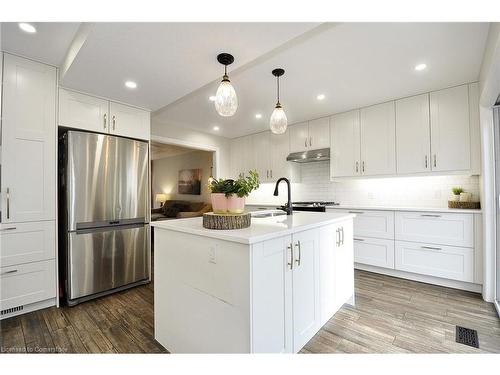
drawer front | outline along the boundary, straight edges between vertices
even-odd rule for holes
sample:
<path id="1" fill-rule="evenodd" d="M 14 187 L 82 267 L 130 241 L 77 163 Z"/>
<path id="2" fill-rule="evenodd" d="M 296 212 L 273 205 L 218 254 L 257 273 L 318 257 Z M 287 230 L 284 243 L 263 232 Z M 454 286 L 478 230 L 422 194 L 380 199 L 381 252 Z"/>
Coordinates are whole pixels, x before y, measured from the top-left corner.
<path id="1" fill-rule="evenodd" d="M 0 301 L 2 310 L 41 301 L 56 297 L 56 283 L 55 260 L 48 260 L 46 261 L 32 263 L 16 266 L 2 267 L 0 273 L 1 280 Z"/>
<path id="2" fill-rule="evenodd" d="M 395 232 L 396 240 L 409 241 L 455 246 L 468 247 L 473 247 L 473 214 L 467 214 L 420 212 L 396 212 Z"/>
<path id="3" fill-rule="evenodd" d="M 55 221 L 8 224 L 0 225 L 0 239 L 1 243 L 0 256 L 0 264 L 4 267 L 19 264 L 51 259 L 55 258 Z"/>
<path id="4" fill-rule="evenodd" d="M 400 241 L 396 241 L 395 250 L 395 266 L 396 270 L 406 271 L 438 277 L 468 282 L 473 282 L 473 275 L 474 265 L 473 250 L 469 248 L 465 248 L 430 244 L 415 243 Z"/>
<path id="5" fill-rule="evenodd" d="M 394 211 L 360 210 L 353 209 L 351 210 L 343 209 L 333 209 L 333 212 L 340 212 L 357 214 L 354 220 L 354 236 L 369 237 L 387 239 L 394 239 Z"/>
<path id="6" fill-rule="evenodd" d="M 392 240 L 358 237 L 354 237 L 354 261 L 357 263 L 393 269 L 395 265 L 394 258 L 394 241 Z"/>

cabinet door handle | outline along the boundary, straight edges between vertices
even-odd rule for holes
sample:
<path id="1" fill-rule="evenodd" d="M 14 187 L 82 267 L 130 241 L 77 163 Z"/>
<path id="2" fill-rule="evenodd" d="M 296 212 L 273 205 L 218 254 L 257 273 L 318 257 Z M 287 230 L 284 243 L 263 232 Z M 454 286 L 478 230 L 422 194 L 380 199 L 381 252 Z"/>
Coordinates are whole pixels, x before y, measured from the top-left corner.
<path id="1" fill-rule="evenodd" d="M 266 170 L 267 174 L 267 178 L 269 178 L 269 170 Z"/>
<path id="2" fill-rule="evenodd" d="M 287 250 L 290 250 L 290 262 L 287 263 L 287 264 L 289 267 L 291 271 L 293 268 L 293 250 L 292 243 L 291 243 L 287 246 Z"/>
<path id="3" fill-rule="evenodd" d="M 340 245 L 340 228 L 337 228 L 336 231 L 336 246 L 339 247 Z"/>
<path id="4" fill-rule="evenodd" d="M 10 217 L 10 190 L 8 187 L 6 190 L 6 214 L 8 220 Z"/>
<path id="5" fill-rule="evenodd" d="M 9 228 L 4 228 L 0 229 L 0 231 L 3 231 L 1 232 L 6 231 L 15 230 L 18 228 L 14 227 L 7 227 Z"/>
<path id="6" fill-rule="evenodd" d="M 306 148 L 307 148 L 307 138 L 306 136 L 305 141 L 304 143 Z"/>
<path id="7" fill-rule="evenodd" d="M 348 213 L 355 214 L 364 214 L 364 212 L 358 211 L 348 211 Z"/>
<path id="8" fill-rule="evenodd" d="M 435 153 L 433 156 L 433 163 L 434 167 L 437 167 L 437 157 Z"/>
<path id="9" fill-rule="evenodd" d="M 422 214 L 419 216 L 424 217 L 432 217 L 437 218 L 441 217 L 441 215 L 433 214 Z"/>
<path id="10" fill-rule="evenodd" d="M 296 247 L 298 248 L 298 257 L 295 261 L 297 264 L 297 266 L 300 266 L 301 262 L 301 245 L 300 241 L 297 241 Z"/>
<path id="11" fill-rule="evenodd" d="M 344 229 L 345 228 L 341 227 L 341 235 L 342 233 L 341 239 L 342 237 L 341 241 L 341 245 L 344 245 L 344 238 L 345 240 L 344 233 Z"/>
<path id="12" fill-rule="evenodd" d="M 438 250 L 442 250 L 442 248 L 437 247 L 425 246 L 421 246 L 422 249 Z"/>
<path id="13" fill-rule="evenodd" d="M 116 124 L 116 117 L 114 114 L 112 117 L 113 130 L 115 130 Z"/>
<path id="14" fill-rule="evenodd" d="M 359 238 L 354 238 L 353 240 L 358 242 L 362 242 L 366 240 Z"/>
<path id="15" fill-rule="evenodd" d="M 429 168 L 428 167 L 428 157 L 429 156 L 425 155 L 425 169 Z"/>
<path id="16" fill-rule="evenodd" d="M 270 171 L 270 177 L 273 178 L 272 168 Z"/>
<path id="17" fill-rule="evenodd" d="M 312 146 L 312 137 L 309 137 L 309 145 Z"/>
<path id="18" fill-rule="evenodd" d="M 365 170 L 365 161 L 363 161 L 362 164 L 362 171 L 364 174 Z"/>
<path id="19" fill-rule="evenodd" d="M 103 119 L 104 117 L 103 126 L 104 124 L 104 129 L 106 129 L 107 125 L 107 114 L 104 114 Z"/>
<path id="20" fill-rule="evenodd" d="M 17 273 L 19 271 L 17 269 L 8 271 L 2 273 L 2 275 Z"/>
<path id="21" fill-rule="evenodd" d="M 355 172 L 358 173 L 359 173 L 359 161 L 356 161 L 355 166 Z"/>

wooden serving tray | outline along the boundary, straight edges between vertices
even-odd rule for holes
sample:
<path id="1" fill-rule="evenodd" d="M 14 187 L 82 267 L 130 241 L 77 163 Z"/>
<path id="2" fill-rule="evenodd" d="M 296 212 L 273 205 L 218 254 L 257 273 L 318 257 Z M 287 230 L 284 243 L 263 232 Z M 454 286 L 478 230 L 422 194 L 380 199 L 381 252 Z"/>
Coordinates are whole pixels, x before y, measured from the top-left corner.
<path id="1" fill-rule="evenodd" d="M 251 213 L 233 214 L 218 214 L 211 212 L 203 214 L 203 227 L 209 229 L 222 230 L 243 229 L 249 227 L 251 223 Z"/>

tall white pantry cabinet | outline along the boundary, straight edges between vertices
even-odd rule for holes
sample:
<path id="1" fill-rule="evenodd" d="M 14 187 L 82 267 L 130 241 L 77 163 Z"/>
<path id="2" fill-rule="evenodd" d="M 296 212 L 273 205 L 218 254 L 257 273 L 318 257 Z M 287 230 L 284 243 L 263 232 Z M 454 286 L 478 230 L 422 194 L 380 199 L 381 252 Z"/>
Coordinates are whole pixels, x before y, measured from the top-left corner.
<path id="1" fill-rule="evenodd" d="M 11 316 L 56 304 L 56 127 L 57 69 L 50 66 L 8 54 L 3 54 L 2 99 L 1 174 L 0 271 L 0 307 L 2 319 Z"/>

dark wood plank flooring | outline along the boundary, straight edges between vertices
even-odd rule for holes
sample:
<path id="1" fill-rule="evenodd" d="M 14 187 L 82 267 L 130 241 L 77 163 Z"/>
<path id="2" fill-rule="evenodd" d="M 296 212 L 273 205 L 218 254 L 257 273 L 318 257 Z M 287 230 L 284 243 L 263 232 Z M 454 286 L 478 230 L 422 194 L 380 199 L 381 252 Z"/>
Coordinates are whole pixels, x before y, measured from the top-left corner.
<path id="1" fill-rule="evenodd" d="M 500 353 L 500 321 L 492 304 L 484 302 L 478 294 L 441 287 L 356 270 L 356 307 L 344 306 L 310 341 L 303 349 L 301 353 L 482 353 L 487 352 Z M 165 353 L 166 351 L 154 338 L 153 323 L 153 283 L 71 307 L 49 308 L 0 321 L 1 351 L 7 353 L 58 353 Z M 478 349 L 455 343 L 455 324 L 478 330 L 480 348 Z"/>

